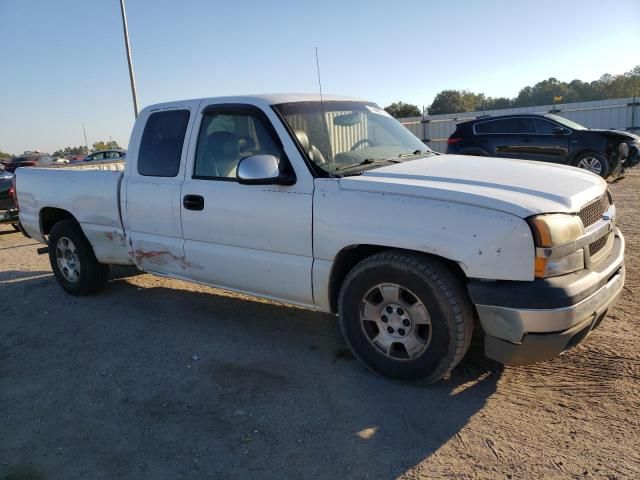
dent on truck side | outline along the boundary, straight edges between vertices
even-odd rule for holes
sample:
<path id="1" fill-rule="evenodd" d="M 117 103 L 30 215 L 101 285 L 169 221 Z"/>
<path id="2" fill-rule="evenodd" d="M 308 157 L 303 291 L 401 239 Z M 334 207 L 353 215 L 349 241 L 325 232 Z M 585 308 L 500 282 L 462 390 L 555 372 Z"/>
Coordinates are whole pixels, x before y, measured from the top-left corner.
<path id="1" fill-rule="evenodd" d="M 329 311 L 331 304 L 329 286 L 334 259 L 343 249 L 358 245 L 375 245 L 383 247 L 404 249 L 435 255 L 457 263 L 468 278 L 529 281 L 533 279 L 534 246 L 531 230 L 523 219 L 508 213 L 475 206 L 418 197 L 348 190 L 342 190 L 335 179 L 317 180 L 314 198 L 314 215 L 313 234 L 314 256 L 313 281 L 315 302 L 321 309 Z"/>

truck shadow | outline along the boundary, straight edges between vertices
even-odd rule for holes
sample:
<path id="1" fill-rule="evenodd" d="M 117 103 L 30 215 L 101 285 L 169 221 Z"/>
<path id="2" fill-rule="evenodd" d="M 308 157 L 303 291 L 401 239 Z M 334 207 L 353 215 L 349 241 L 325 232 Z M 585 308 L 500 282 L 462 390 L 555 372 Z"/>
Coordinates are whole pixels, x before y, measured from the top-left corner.
<path id="1" fill-rule="evenodd" d="M 24 413 L 24 425 L 17 429 L 16 449 L 9 458 L 27 458 L 47 475 L 58 475 L 47 456 L 47 445 L 73 443 L 78 461 L 111 477 L 136 478 L 141 460 L 151 470 L 190 478 L 211 470 L 226 478 L 273 478 L 285 473 L 292 478 L 394 478 L 421 463 L 449 441 L 459 442 L 457 433 L 482 409 L 495 390 L 502 371 L 499 366 L 483 358 L 481 345 L 475 344 L 449 379 L 427 387 L 396 383 L 372 374 L 353 359 L 341 337 L 335 317 L 256 299 L 242 299 L 216 290 L 180 283 L 185 289 L 160 286 L 141 288 L 125 279 L 139 273 L 133 269 L 115 269 L 108 287 L 99 295 L 74 299 L 73 306 L 57 313 L 55 305 L 49 306 L 49 318 L 56 318 L 55 331 L 66 331 L 62 342 L 40 321 L 42 340 L 30 355 L 37 364 L 39 357 L 52 375 L 40 376 L 25 391 L 47 391 L 34 405 L 31 398 L 10 398 L 13 405 L 21 405 L 12 418 L 18 422 Z M 31 344 L 20 340 L 21 328 L 16 326 L 6 340 L 5 383 L 29 382 L 28 367 L 11 362 L 16 350 Z M 29 438 L 31 411 L 39 412 L 42 445 Z M 121 436 L 138 449 L 134 459 L 121 449 Z M 62 428 L 59 419 L 61 405 L 74 414 Z M 26 286 L 10 283 L 1 288 L 30 292 Z M 38 317 L 19 318 L 25 328 Z M 198 452 L 198 463 L 186 458 Z M 60 290 L 51 278 L 49 288 Z"/>

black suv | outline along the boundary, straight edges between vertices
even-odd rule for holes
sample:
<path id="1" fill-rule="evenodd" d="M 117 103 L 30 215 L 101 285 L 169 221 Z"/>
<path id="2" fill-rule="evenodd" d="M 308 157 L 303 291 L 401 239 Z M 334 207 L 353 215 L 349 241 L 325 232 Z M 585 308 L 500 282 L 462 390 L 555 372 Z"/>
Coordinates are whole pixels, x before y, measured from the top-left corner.
<path id="1" fill-rule="evenodd" d="M 456 129 L 447 142 L 447 153 L 525 159 L 566 164 L 589 170 L 603 177 L 620 173 L 640 162 L 640 137 L 631 133 L 614 130 L 600 130 L 590 129 L 559 116 L 551 114 L 518 114 L 492 117 L 483 117 L 458 124 Z"/>

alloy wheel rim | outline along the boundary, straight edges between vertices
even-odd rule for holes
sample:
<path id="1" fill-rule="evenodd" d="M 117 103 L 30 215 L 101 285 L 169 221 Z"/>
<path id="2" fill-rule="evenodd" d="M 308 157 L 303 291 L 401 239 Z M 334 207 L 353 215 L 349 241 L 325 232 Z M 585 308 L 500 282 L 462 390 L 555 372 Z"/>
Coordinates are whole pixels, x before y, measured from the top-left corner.
<path id="1" fill-rule="evenodd" d="M 81 267 L 77 249 L 73 242 L 68 237 L 62 237 L 57 241 L 56 248 L 56 258 L 59 269 L 64 278 L 71 283 L 75 283 L 79 280 L 80 276 Z"/>
<path id="2" fill-rule="evenodd" d="M 592 157 L 585 157 L 579 161 L 578 166 L 580 168 L 588 170 L 593 173 L 600 174 L 602 169 L 602 165 L 599 159 Z"/>
<path id="3" fill-rule="evenodd" d="M 377 284 L 365 294 L 360 305 L 360 325 L 366 337 L 375 348 L 386 356 L 395 360 L 413 360 L 424 354 L 430 345 L 432 332 L 430 315 L 427 309 L 420 299 L 410 290 L 398 284 L 392 283 Z"/>

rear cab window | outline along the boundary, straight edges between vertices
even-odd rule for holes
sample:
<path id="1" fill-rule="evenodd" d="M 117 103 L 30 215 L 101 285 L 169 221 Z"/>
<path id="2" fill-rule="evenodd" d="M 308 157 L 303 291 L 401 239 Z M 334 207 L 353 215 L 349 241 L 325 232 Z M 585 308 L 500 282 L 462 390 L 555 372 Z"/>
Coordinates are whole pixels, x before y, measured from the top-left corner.
<path id="1" fill-rule="evenodd" d="M 156 112 L 149 116 L 145 125 L 141 141 L 137 166 L 139 174 L 145 176 L 168 177 L 175 177 L 179 173 L 181 156 L 190 113 L 188 110 L 179 109 Z"/>

